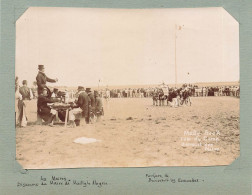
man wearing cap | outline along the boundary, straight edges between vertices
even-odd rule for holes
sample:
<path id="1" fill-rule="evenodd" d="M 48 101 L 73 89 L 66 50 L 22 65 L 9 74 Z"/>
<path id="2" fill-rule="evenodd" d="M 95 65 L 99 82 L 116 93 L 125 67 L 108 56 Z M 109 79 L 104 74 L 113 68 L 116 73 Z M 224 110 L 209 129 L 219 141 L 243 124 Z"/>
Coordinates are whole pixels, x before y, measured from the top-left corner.
<path id="1" fill-rule="evenodd" d="M 51 79 L 45 75 L 45 72 L 44 74 L 45 70 L 44 65 L 38 65 L 39 72 L 38 73 L 36 79 L 38 87 L 38 94 L 39 96 L 42 92 L 44 88 L 47 88 L 48 92 L 50 92 L 49 88 L 46 86 L 46 82 L 49 82 L 54 83 L 58 81 L 57 77 L 56 79 Z M 49 96 L 51 95 L 50 93 Z"/>
<path id="2" fill-rule="evenodd" d="M 78 99 L 75 106 L 72 107 L 73 109 L 69 111 L 69 122 L 71 127 L 74 127 L 75 125 L 74 121 L 76 120 L 76 115 L 81 114 L 85 119 L 86 123 L 88 123 L 88 111 L 89 99 L 88 95 L 85 91 L 84 87 L 80 86 L 78 88 Z"/>
<path id="3" fill-rule="evenodd" d="M 24 79 L 22 83 L 23 85 L 23 86 L 19 88 L 19 91 L 22 96 L 22 99 L 25 100 L 30 100 L 31 98 L 30 94 L 30 90 L 27 86 L 27 81 L 25 80 Z"/>

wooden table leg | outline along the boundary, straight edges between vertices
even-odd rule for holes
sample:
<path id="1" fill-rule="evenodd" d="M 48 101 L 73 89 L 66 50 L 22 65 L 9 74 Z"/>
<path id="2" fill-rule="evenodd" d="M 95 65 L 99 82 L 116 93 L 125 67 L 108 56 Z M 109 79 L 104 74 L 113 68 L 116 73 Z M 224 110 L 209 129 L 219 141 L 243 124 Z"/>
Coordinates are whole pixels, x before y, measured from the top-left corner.
<path id="1" fill-rule="evenodd" d="M 57 122 L 59 122 L 58 111 L 57 109 L 55 120 Z"/>
<path id="2" fill-rule="evenodd" d="M 69 109 L 66 110 L 65 121 L 65 128 L 67 126 L 67 122 L 68 114 Z"/>

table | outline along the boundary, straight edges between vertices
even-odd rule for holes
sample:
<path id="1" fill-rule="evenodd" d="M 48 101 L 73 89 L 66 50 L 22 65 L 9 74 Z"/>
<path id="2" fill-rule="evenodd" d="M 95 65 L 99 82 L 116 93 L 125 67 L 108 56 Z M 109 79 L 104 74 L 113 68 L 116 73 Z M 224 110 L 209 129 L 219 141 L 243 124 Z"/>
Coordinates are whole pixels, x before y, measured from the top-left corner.
<path id="1" fill-rule="evenodd" d="M 70 104 L 65 103 L 61 103 L 55 102 L 57 103 L 53 103 L 49 105 L 49 107 L 56 110 L 57 112 L 61 110 L 66 111 L 64 125 L 66 128 L 67 124 L 67 120 L 70 107 L 71 108 Z"/>

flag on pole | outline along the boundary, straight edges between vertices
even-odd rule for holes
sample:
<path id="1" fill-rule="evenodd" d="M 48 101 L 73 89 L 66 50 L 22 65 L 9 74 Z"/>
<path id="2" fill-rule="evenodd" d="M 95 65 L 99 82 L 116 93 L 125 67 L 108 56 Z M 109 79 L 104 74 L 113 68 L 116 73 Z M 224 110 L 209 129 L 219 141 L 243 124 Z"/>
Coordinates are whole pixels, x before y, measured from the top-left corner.
<path id="1" fill-rule="evenodd" d="M 185 26 L 183 25 L 181 26 L 180 24 L 178 27 L 178 30 L 183 30 L 181 29 Z"/>

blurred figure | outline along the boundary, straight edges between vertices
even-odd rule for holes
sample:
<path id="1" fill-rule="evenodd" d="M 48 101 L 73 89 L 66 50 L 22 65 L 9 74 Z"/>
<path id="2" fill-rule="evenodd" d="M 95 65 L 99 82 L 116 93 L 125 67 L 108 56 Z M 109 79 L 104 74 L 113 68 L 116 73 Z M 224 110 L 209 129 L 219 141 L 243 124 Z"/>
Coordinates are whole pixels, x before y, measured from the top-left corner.
<path id="1" fill-rule="evenodd" d="M 16 122 L 16 126 L 23 127 L 25 127 L 27 124 L 27 119 L 25 109 L 25 105 L 23 101 L 22 96 L 20 93 L 20 91 L 18 77 L 16 77 L 15 82 L 15 112 Z"/>
<path id="2" fill-rule="evenodd" d="M 105 95 L 106 100 L 109 100 L 110 98 L 110 91 L 111 90 L 107 89 L 106 88 Z"/>
<path id="3" fill-rule="evenodd" d="M 101 116 L 105 115 L 104 114 L 103 106 L 101 97 L 99 95 L 97 91 L 94 91 L 95 105 L 95 114 L 97 118 L 97 122 L 99 122 L 101 120 Z"/>
<path id="4" fill-rule="evenodd" d="M 54 88 L 51 96 L 53 98 L 57 98 L 58 96 L 58 89 L 56 88 Z"/>

